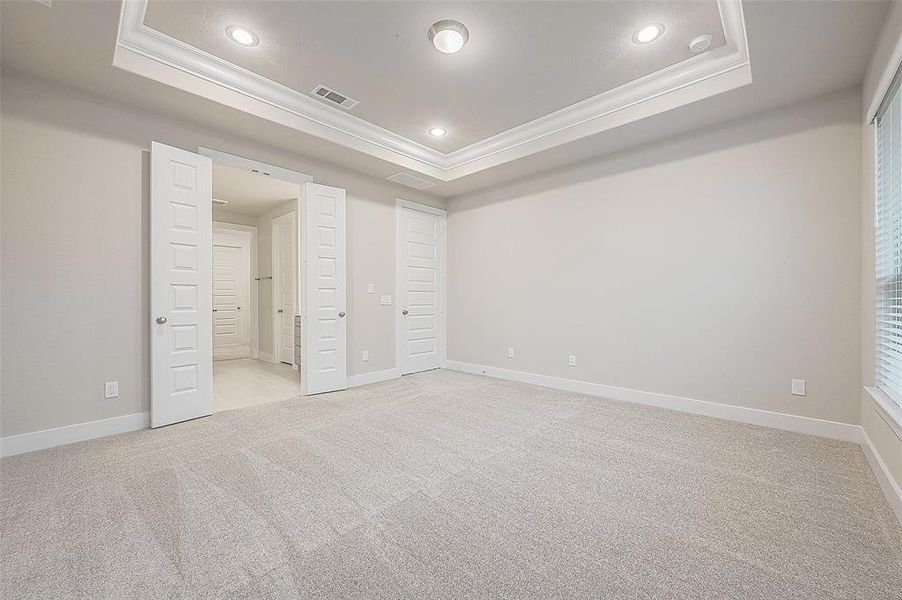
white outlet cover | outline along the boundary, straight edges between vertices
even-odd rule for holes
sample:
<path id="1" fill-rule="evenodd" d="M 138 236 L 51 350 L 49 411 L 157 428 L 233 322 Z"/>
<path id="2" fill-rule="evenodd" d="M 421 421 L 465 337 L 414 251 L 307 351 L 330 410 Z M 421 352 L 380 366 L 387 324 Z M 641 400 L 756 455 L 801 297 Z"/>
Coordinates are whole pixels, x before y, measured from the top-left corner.
<path id="1" fill-rule="evenodd" d="M 380 300 L 380 304 L 383 306 L 388 306 L 392 305 L 392 296 L 390 295 L 382 295 Z"/>
<path id="2" fill-rule="evenodd" d="M 370 294 L 374 294 L 375 290 L 375 286 L 373 282 L 369 282 L 367 286 L 367 293 Z"/>
<path id="3" fill-rule="evenodd" d="M 513 358 L 514 356 L 514 348 L 512 347 L 508 347 L 508 356 L 509 358 Z"/>
<path id="4" fill-rule="evenodd" d="M 569 355 L 569 366 L 574 367 L 576 366 L 576 356 L 574 355 Z"/>
<path id="5" fill-rule="evenodd" d="M 368 354 L 368 350 L 363 350 L 362 353 L 362 360 L 363 362 L 367 362 L 369 358 Z"/>
<path id="6" fill-rule="evenodd" d="M 792 395 L 801 396 L 807 396 L 806 385 L 806 380 L 802 379 L 793 379 L 791 385 L 791 391 Z"/>
<path id="7" fill-rule="evenodd" d="M 112 381 L 108 382 L 105 382 L 104 386 L 106 399 L 115 398 L 119 396 L 119 385 L 118 381 Z"/>

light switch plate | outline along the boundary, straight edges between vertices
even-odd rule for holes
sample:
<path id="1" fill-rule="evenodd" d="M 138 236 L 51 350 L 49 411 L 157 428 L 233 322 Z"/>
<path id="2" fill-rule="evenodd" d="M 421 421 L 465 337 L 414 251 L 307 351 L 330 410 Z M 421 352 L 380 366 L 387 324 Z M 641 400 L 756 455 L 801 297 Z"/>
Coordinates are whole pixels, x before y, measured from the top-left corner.
<path id="1" fill-rule="evenodd" d="M 575 367 L 576 365 L 576 356 L 574 355 L 569 355 L 569 366 L 571 367 Z"/>
<path id="2" fill-rule="evenodd" d="M 392 305 L 392 296 L 390 295 L 382 295 L 381 297 L 380 304 L 383 306 L 388 306 Z"/>
<path id="3" fill-rule="evenodd" d="M 368 362 L 369 359 L 368 350 L 363 350 L 362 353 L 362 362 Z"/>
<path id="4" fill-rule="evenodd" d="M 111 381 L 109 382 L 105 382 L 104 386 L 105 390 L 105 398 L 108 399 L 115 398 L 119 396 L 119 381 Z"/>
<path id="5" fill-rule="evenodd" d="M 791 385 L 791 394 L 798 396 L 806 396 L 806 380 L 802 379 L 793 379 Z"/>
<path id="6" fill-rule="evenodd" d="M 513 358 L 514 356 L 514 348 L 512 347 L 508 347 L 508 358 Z"/>

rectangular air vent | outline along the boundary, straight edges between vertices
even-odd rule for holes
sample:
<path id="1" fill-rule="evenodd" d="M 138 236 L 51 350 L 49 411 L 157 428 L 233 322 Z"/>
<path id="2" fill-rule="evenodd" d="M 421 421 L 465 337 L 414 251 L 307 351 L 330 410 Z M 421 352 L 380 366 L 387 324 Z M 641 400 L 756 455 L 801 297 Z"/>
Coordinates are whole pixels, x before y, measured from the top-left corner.
<path id="1" fill-rule="evenodd" d="M 386 178 L 396 183 L 417 189 L 422 190 L 434 187 L 437 183 L 406 173 L 400 172 Z"/>
<path id="2" fill-rule="evenodd" d="M 318 85 L 311 92 L 313 95 L 347 110 L 354 108 L 359 102 L 349 97 L 345 94 L 336 91 L 323 85 Z"/>

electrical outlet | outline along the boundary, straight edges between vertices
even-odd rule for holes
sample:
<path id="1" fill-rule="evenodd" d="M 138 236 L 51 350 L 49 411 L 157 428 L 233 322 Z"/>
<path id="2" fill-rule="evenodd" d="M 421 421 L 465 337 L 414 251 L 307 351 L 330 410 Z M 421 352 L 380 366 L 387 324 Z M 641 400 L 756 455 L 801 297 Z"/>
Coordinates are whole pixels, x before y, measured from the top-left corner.
<path id="1" fill-rule="evenodd" d="M 508 358 L 513 358 L 514 356 L 514 348 L 512 347 L 508 347 Z"/>
<path id="2" fill-rule="evenodd" d="M 392 305 L 392 296 L 390 295 L 382 295 L 380 300 L 380 304 L 383 306 L 388 306 Z"/>
<path id="3" fill-rule="evenodd" d="M 806 380 L 802 379 L 793 379 L 791 383 L 791 391 L 792 395 L 801 396 L 806 396 Z"/>
<path id="4" fill-rule="evenodd" d="M 367 286 L 367 293 L 370 294 L 374 294 L 375 290 L 375 286 L 373 282 L 369 282 Z"/>
<path id="5" fill-rule="evenodd" d="M 368 350 L 363 350 L 362 353 L 362 362 L 366 362 L 370 359 L 369 358 Z"/>
<path id="6" fill-rule="evenodd" d="M 104 383 L 105 395 L 105 399 L 117 398 L 119 395 L 119 381 L 110 381 Z"/>
<path id="7" fill-rule="evenodd" d="M 571 367 L 575 367 L 576 365 L 576 356 L 574 355 L 569 355 L 569 366 Z"/>

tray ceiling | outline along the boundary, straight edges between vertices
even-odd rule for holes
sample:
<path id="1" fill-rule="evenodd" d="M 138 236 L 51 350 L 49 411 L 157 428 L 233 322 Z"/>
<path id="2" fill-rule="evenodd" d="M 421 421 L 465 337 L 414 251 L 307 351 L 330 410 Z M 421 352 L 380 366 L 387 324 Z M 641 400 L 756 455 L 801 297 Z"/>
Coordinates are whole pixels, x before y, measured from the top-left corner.
<path id="1" fill-rule="evenodd" d="M 128 0 L 123 3 L 114 65 L 178 88 L 387 161 L 442 183 L 582 139 L 752 82 L 741 6 L 738 0 L 712 0 L 660 2 L 480 2 L 476 3 L 342 2 L 167 2 L 160 0 Z M 445 17 L 461 20 L 470 30 L 469 42 L 459 54 L 445 55 L 432 48 L 425 34 L 430 24 Z M 309 92 L 320 83 L 351 96 L 360 103 L 350 112 L 324 103 Z M 638 45 L 631 40 L 635 31 L 647 23 L 664 23 L 665 34 L 652 44 Z M 231 24 L 248 28 L 260 38 L 259 46 L 239 47 L 224 34 Z M 705 32 L 713 35 L 712 46 L 702 54 L 691 54 L 688 40 Z M 430 138 L 428 129 L 437 124 L 450 130 L 445 139 Z"/>
<path id="2" fill-rule="evenodd" d="M 318 84 L 329 86 L 361 102 L 350 114 L 447 154 L 693 57 L 687 42 L 698 34 L 712 33 L 712 48 L 724 46 L 724 31 L 715 0 L 652 2 L 530 2 L 513 5 L 503 2 L 447 3 L 425 2 L 180 2 L 149 0 L 144 25 L 306 95 Z M 463 51 L 449 55 L 436 52 L 424 34 L 433 22 L 450 17 L 464 22 L 471 33 Z M 646 23 L 666 23 L 665 35 L 653 43 L 639 46 L 632 41 L 633 32 Z M 228 39 L 224 31 L 237 23 L 258 34 L 260 45 L 245 48 Z M 448 128 L 450 134 L 438 140 L 427 133 L 434 124 Z"/>

